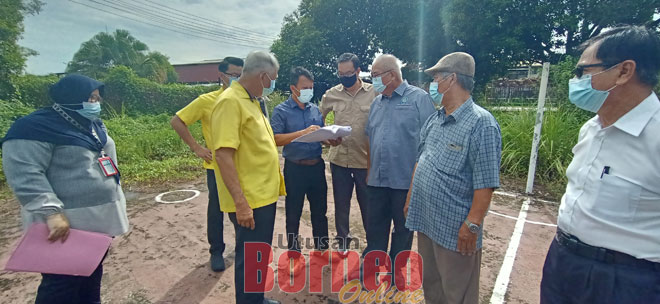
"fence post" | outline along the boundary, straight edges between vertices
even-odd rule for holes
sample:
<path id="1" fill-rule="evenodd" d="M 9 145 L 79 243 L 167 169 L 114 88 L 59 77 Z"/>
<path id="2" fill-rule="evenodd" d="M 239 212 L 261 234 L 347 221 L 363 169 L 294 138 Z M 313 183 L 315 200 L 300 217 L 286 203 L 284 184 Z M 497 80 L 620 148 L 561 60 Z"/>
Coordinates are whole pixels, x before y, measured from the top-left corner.
<path id="1" fill-rule="evenodd" d="M 527 195 L 533 193 L 533 187 L 538 156 L 538 151 L 541 135 L 545 101 L 547 90 L 550 62 L 544 62 L 543 64 L 542 75 L 539 93 L 537 111 L 532 147 L 530 156 L 530 160 L 528 172 L 526 191 Z"/>

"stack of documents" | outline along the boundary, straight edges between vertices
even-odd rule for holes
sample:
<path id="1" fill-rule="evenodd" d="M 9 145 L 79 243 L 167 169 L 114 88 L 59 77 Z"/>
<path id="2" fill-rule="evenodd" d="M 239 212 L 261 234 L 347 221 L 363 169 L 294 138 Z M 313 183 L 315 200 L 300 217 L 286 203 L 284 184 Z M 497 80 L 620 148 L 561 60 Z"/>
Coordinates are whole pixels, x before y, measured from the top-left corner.
<path id="1" fill-rule="evenodd" d="M 319 129 L 315 131 L 299 137 L 293 140 L 293 142 L 299 142 L 308 143 L 325 141 L 331 139 L 333 140 L 341 137 L 345 137 L 351 134 L 351 127 L 349 126 L 330 125 Z"/>

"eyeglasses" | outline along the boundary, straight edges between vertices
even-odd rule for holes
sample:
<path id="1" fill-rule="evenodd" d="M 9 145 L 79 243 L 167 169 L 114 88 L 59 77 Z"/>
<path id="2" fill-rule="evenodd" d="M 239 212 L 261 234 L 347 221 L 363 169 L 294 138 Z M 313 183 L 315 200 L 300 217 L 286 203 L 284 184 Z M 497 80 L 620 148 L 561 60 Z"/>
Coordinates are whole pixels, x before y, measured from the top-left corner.
<path id="1" fill-rule="evenodd" d="M 238 78 L 241 77 L 242 74 L 240 73 L 233 74 L 229 73 L 223 73 L 226 75 L 230 77 L 234 77 Z"/>
<path id="2" fill-rule="evenodd" d="M 88 102 L 97 102 L 99 103 L 103 101 L 103 99 L 100 95 L 96 94 L 92 94 L 88 99 Z"/>
<path id="3" fill-rule="evenodd" d="M 388 70 L 378 74 L 373 74 L 373 73 L 372 71 L 371 77 L 373 78 L 378 77 L 385 74 L 386 73 L 390 72 L 391 71 L 393 70 L 391 69 L 389 70 Z"/>
<path id="4" fill-rule="evenodd" d="M 599 67 L 603 67 L 604 69 L 608 69 L 617 64 L 601 63 L 594 63 L 596 64 L 577 65 L 573 71 L 574 75 L 578 78 L 582 77 L 586 68 Z"/>
<path id="5" fill-rule="evenodd" d="M 350 73 L 343 74 L 338 71 L 337 74 L 337 76 L 341 78 L 342 77 L 351 77 L 355 75 L 356 73 L 356 71 L 348 72 Z"/>

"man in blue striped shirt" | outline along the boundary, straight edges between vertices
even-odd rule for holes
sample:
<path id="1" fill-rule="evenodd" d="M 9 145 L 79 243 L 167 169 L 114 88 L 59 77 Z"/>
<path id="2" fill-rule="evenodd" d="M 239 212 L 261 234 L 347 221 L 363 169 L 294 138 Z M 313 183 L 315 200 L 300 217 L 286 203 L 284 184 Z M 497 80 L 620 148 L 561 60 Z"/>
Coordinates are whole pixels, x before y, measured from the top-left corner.
<path id="1" fill-rule="evenodd" d="M 391 265 L 395 265 L 395 260 L 398 254 L 411 249 L 413 233 L 405 227 L 405 218 L 403 211 L 416 159 L 420 130 L 426 119 L 436 111 L 428 93 L 417 87 L 410 85 L 402 78 L 399 60 L 392 55 L 385 54 L 377 57 L 372 66 L 371 73 L 375 90 L 380 93 L 374 100 L 371 106 L 366 129 L 369 140 L 368 185 L 369 196 L 368 201 L 368 216 L 366 234 L 368 243 L 363 256 L 372 251 L 387 252 L 390 235 L 392 239 L 389 252 Z M 391 231 L 392 223 L 394 227 Z"/>
<path id="2" fill-rule="evenodd" d="M 471 96 L 475 66 L 473 57 L 465 53 L 451 53 L 444 57 L 433 67 L 424 71 L 435 78 L 429 90 L 434 102 L 443 107 L 428 119 L 422 128 L 420 136 L 419 152 L 411 187 L 405 208 L 407 212 L 406 227 L 418 233 L 418 250 L 423 259 L 423 286 L 426 303 L 479 303 L 479 274 L 480 270 L 483 220 L 488 210 L 494 189 L 499 187 L 499 171 L 501 152 L 501 140 L 500 127 L 492 114 L 474 103 Z"/>

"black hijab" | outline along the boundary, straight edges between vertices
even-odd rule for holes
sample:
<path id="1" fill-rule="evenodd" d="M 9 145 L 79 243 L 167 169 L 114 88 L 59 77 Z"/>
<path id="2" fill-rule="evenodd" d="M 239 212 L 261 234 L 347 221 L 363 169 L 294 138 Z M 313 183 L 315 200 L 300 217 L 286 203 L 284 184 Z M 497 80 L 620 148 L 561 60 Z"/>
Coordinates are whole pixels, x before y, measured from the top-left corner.
<path id="1" fill-rule="evenodd" d="M 64 111 L 81 125 L 85 130 L 81 130 L 65 119 L 52 108 L 44 108 L 36 111 L 15 121 L 1 142 L 13 139 L 22 139 L 42 141 L 60 145 L 72 145 L 84 147 L 90 150 L 100 152 L 107 142 L 105 127 L 100 119 L 91 121 L 74 111 L 82 108 L 82 102 L 88 101 L 92 92 L 98 89 L 102 97 L 104 93 L 104 84 L 88 77 L 74 74 L 66 76 L 61 79 L 49 89 L 49 94 L 56 103 L 62 105 Z M 93 127 L 100 140 L 100 145 L 91 133 Z"/>

